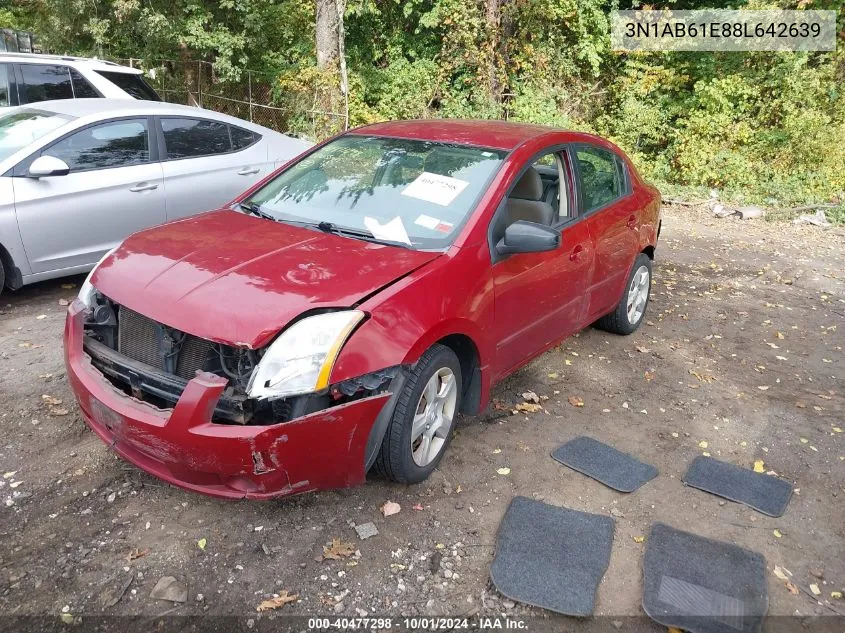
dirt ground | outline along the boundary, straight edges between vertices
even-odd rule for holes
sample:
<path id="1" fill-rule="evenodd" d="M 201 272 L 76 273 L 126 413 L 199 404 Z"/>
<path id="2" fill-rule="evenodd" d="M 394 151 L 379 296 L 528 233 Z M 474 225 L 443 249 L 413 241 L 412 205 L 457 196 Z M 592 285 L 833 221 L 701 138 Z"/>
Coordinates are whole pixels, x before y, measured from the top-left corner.
<path id="1" fill-rule="evenodd" d="M 643 539 L 656 521 L 756 550 L 766 556 L 771 614 L 818 616 L 845 614 L 845 601 L 830 594 L 845 590 L 845 295 L 845 231 L 709 217 L 705 210 L 667 208 L 646 325 L 629 338 L 588 329 L 546 354 L 496 388 L 494 404 L 480 416 L 462 419 L 447 455 L 429 481 L 409 487 L 374 479 L 362 487 L 271 502 L 225 502 L 182 491 L 160 482 L 115 456 L 82 422 L 65 379 L 61 342 L 65 309 L 59 301 L 74 296 L 81 277 L 39 283 L 0 299 L 0 615 L 63 614 L 229 614 L 260 621 L 275 614 L 524 614 L 563 624 L 568 619 L 510 602 L 497 594 L 488 581 L 496 530 L 509 501 L 517 494 L 617 518 L 611 560 L 596 597 L 596 615 L 641 615 Z M 786 515 L 776 519 L 683 485 L 681 478 L 691 460 L 702 452 L 750 469 L 757 460 L 796 487 Z M 548 454 L 559 444 L 585 433 L 657 466 L 661 475 L 633 494 L 620 494 L 553 461 Z M 152 587 L 167 575 L 188 587 L 186 603 L 151 599 Z M 319 562 L 323 545 L 336 538 L 354 545 L 357 556 Z M 285 590 L 300 597 L 269 615 L 255 612 L 259 602 Z M 544 398 L 544 412 L 511 414 L 529 389 Z M 374 521 L 379 535 L 360 541 L 352 526 Z M 402 504 L 400 514 L 384 518 L 378 508 L 388 499 Z M 776 565 L 790 570 L 792 588 L 773 574 Z M 570 396 L 583 399 L 583 408 L 570 404 Z"/>

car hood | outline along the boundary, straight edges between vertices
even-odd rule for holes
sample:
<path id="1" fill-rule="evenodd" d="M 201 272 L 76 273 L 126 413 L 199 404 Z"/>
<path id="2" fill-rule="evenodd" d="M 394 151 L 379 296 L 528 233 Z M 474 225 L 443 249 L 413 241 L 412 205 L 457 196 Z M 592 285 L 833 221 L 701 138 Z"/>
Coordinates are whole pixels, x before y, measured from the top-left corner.
<path id="1" fill-rule="evenodd" d="M 440 253 L 418 251 L 347 238 L 249 216 L 228 210 L 204 214 L 133 234 L 96 269 L 91 282 L 105 296 L 156 321 L 200 337 L 224 343 L 255 348 L 263 346 L 291 320 L 306 311 L 318 308 L 350 307 L 437 257 Z"/>

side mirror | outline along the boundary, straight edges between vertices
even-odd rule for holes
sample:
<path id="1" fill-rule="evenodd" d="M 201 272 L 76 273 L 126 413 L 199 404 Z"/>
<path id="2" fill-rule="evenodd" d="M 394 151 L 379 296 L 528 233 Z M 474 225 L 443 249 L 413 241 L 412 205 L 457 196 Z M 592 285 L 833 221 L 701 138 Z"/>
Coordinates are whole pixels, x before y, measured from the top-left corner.
<path id="1" fill-rule="evenodd" d="M 512 254 L 549 251 L 560 247 L 561 235 L 559 231 L 547 226 L 531 222 L 521 220 L 511 224 L 506 228 L 504 236 L 496 245 L 496 250 L 498 254 L 503 256 Z"/>
<path id="2" fill-rule="evenodd" d="M 50 176 L 63 176 L 68 174 L 70 170 L 69 166 L 62 159 L 47 155 L 43 155 L 34 160 L 29 167 L 27 175 L 32 178 L 38 178 Z"/>

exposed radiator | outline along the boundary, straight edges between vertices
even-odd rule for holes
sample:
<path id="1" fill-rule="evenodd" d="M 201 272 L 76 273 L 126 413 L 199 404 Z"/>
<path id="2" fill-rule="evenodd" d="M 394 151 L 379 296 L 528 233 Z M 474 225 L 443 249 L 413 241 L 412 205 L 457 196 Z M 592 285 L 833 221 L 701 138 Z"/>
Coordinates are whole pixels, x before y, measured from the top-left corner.
<path id="1" fill-rule="evenodd" d="M 141 362 L 166 372 L 162 341 L 165 334 L 164 326 L 145 316 L 121 306 L 118 315 L 118 352 L 136 361 Z M 213 344 L 209 341 L 189 334 L 185 334 L 176 357 L 175 374 L 188 380 L 195 376 L 196 371 L 204 368 Z"/>

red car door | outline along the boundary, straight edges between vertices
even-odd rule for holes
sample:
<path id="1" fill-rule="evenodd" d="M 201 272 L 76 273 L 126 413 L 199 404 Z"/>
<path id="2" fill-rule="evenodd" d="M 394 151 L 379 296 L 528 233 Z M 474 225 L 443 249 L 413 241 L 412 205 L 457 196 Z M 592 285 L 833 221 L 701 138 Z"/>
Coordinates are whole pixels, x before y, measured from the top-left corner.
<path id="1" fill-rule="evenodd" d="M 587 295 L 586 321 L 591 322 L 611 310 L 618 302 L 631 265 L 639 250 L 638 228 L 639 222 L 639 212 L 623 162 L 613 151 L 592 145 L 580 144 L 571 148 L 577 179 L 581 214 L 584 216 L 595 246 L 595 258 L 594 271 Z"/>
<path id="2" fill-rule="evenodd" d="M 493 264 L 495 306 L 494 333 L 497 343 L 495 363 L 495 373 L 497 378 L 514 370 L 568 335 L 583 327 L 586 311 L 585 295 L 592 272 L 594 253 L 593 241 L 588 225 L 579 219 L 574 211 L 571 181 L 568 169 L 558 153 L 555 158 L 559 172 L 558 182 L 545 186 L 541 200 L 553 206 L 553 216 L 549 225 L 561 231 L 561 241 L 559 247 L 551 251 L 510 255 Z M 499 213 L 515 213 L 514 196 L 530 194 L 519 182 L 528 176 L 524 172 L 509 193 Z M 528 170 L 543 169 L 542 159 Z"/>

